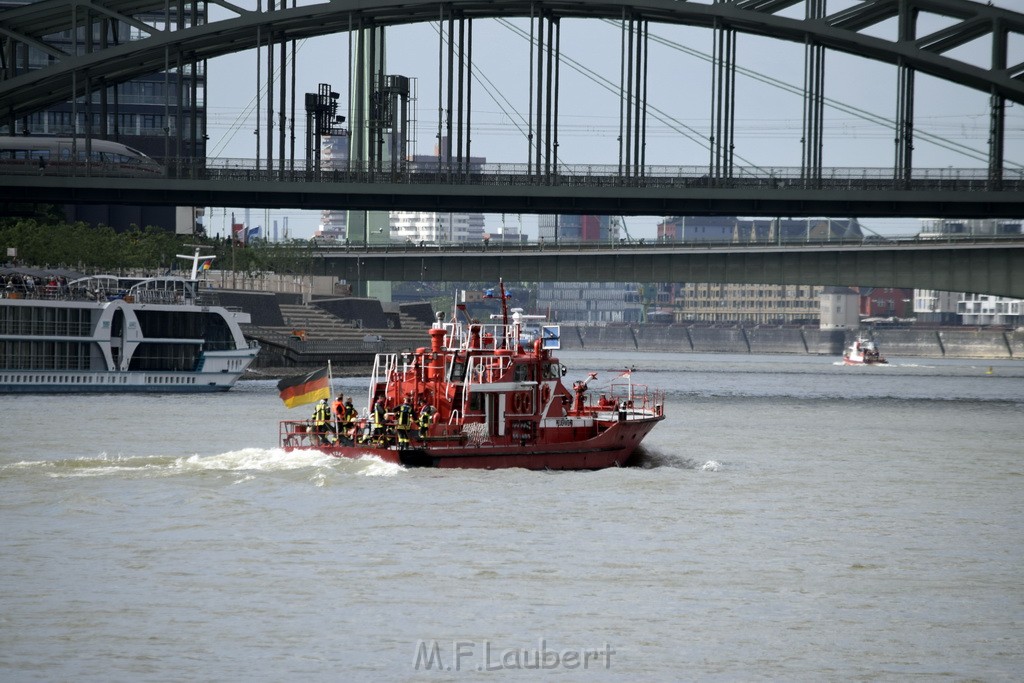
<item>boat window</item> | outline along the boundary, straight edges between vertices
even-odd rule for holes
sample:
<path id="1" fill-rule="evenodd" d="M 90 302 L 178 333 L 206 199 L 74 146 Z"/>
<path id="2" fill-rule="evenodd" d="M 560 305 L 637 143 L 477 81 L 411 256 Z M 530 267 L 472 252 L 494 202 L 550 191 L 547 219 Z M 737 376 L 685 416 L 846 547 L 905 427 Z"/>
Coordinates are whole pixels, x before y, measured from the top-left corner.
<path id="1" fill-rule="evenodd" d="M 544 366 L 544 377 L 548 379 L 556 379 L 566 375 L 566 368 L 559 363 L 549 363 Z"/>
<path id="2" fill-rule="evenodd" d="M 464 361 L 456 361 L 452 363 L 449 381 L 454 382 L 460 382 L 465 379 L 467 362 L 463 360 Z"/>
<path id="3" fill-rule="evenodd" d="M 534 379 L 532 371 L 532 366 L 525 364 L 519 364 L 515 366 L 514 377 L 514 381 L 529 381 Z"/>

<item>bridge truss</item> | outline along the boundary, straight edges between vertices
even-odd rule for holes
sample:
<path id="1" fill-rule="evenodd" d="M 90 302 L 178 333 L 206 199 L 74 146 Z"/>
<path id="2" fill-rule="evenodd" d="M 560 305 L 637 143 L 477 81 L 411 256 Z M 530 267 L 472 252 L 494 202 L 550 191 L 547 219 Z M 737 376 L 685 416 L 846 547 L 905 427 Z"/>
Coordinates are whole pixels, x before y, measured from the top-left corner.
<path id="1" fill-rule="evenodd" d="M 733 151 L 735 124 L 736 35 L 745 32 L 805 45 L 802 175 L 810 184 L 822 177 L 824 50 L 835 50 L 895 65 L 898 73 L 893 179 L 910 180 L 913 171 L 915 74 L 924 73 L 986 93 L 989 99 L 988 189 L 1001 190 L 1004 165 L 1006 103 L 1024 103 L 1024 63 L 1009 63 L 1009 42 L 1024 33 L 1024 14 L 966 0 L 862 0 L 830 14 L 825 0 L 721 0 L 704 4 L 666 0 L 618 0 L 614 3 L 574 0 L 454 0 L 447 2 L 368 0 L 328 0 L 298 5 L 297 0 L 268 0 L 249 9 L 223 0 L 196 3 L 183 0 L 45 0 L 0 11 L 0 124 L 15 132 L 26 116 L 67 100 L 88 112 L 99 107 L 99 129 L 93 130 L 88 114 L 86 135 L 110 136 L 106 120 L 117 109 L 104 94 L 111 86 L 163 70 L 203 69 L 207 59 L 259 47 L 266 48 L 269 75 L 276 51 L 284 63 L 286 45 L 300 39 L 409 23 L 436 22 L 443 27 L 438 68 L 447 72 L 441 99 L 449 106 L 438 136 L 447 140 L 447 171 L 459 172 L 458 162 L 470 158 L 472 75 L 460 65 L 472 63 L 474 20 L 528 16 L 532 41 L 529 175 L 557 175 L 559 54 L 561 21 L 580 17 L 618 20 L 622 27 L 618 176 L 641 177 L 646 169 L 647 65 L 651 23 L 676 24 L 710 28 L 715 34 L 714 85 L 708 174 L 712 180 L 732 177 L 736 167 Z M 283 172 L 287 72 L 283 71 L 278 88 L 268 76 L 266 167 L 272 169 L 274 108 L 278 107 L 281 145 L 276 156 Z M 958 59 L 956 49 L 982 37 L 992 45 L 989 63 L 982 67 Z M 922 14 L 937 14 L 950 20 L 943 29 L 929 32 L 918 29 Z M 872 29 L 892 20 L 898 24 L 895 39 L 877 38 Z M 201 137 L 206 131 L 168 125 L 167 135 Z M 215 4 L 232 16 L 208 22 L 206 8 Z M 45 56 L 46 67 L 29 69 L 29 53 Z M 181 103 L 190 94 L 181 91 L 165 96 Z M 803 16 L 794 16 L 792 9 L 803 4 Z"/>

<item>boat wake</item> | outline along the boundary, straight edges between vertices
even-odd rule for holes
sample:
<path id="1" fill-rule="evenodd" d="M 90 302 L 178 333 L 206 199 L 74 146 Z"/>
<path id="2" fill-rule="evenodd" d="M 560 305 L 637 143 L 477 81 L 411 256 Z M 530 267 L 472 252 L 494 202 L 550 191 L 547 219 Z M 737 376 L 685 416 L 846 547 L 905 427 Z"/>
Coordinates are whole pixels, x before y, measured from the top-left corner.
<path id="1" fill-rule="evenodd" d="M 357 476 L 393 476 L 405 470 L 401 465 L 385 462 L 374 456 L 367 456 L 356 459 L 340 459 L 315 451 L 286 452 L 282 449 L 247 448 L 210 456 L 194 455 L 183 457 L 154 455 L 142 456 L 103 453 L 98 455 L 56 460 L 22 461 L 0 467 L 0 473 L 29 472 L 37 471 L 54 478 L 118 476 L 132 478 L 168 477 L 195 474 L 237 474 L 248 475 L 239 481 L 249 480 L 259 473 L 296 472 L 311 470 L 321 474 L 326 472 Z"/>
<path id="2" fill-rule="evenodd" d="M 713 460 L 702 460 L 683 457 L 663 452 L 648 446 L 641 445 L 636 450 L 633 457 L 628 465 L 642 469 L 669 468 L 705 471 L 719 471 L 723 468 L 720 462 Z"/>

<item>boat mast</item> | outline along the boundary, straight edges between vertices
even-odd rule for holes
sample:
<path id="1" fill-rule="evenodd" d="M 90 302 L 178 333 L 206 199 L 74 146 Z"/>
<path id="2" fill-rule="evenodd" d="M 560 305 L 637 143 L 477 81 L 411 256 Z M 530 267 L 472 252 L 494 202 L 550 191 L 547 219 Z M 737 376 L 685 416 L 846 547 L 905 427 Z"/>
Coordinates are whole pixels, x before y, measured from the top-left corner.
<path id="1" fill-rule="evenodd" d="M 499 277 L 499 284 L 501 300 L 501 306 L 503 326 L 507 329 L 509 323 L 508 320 L 508 316 L 507 299 L 503 281 L 503 279 Z"/>
<path id="2" fill-rule="evenodd" d="M 192 262 L 190 281 L 196 282 L 198 278 L 198 274 L 199 264 L 207 261 L 211 261 L 217 257 L 213 255 L 207 256 L 201 256 L 200 253 L 201 247 L 195 246 L 194 254 L 190 255 L 175 255 L 178 257 Z"/>

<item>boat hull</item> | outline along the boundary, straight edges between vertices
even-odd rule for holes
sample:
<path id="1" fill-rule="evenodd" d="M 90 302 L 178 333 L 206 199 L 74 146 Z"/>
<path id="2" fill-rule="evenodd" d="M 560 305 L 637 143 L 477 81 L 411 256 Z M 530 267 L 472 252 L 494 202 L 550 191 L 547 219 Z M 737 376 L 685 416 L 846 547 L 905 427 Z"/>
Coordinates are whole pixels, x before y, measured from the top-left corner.
<path id="1" fill-rule="evenodd" d="M 68 373 L 48 373 L 34 372 L 2 373 L 0 378 L 7 374 L 14 376 L 34 377 L 33 381 L 4 382 L 0 380 L 0 393 L 21 394 L 118 393 L 202 393 L 228 391 L 235 385 L 239 375 L 213 374 L 141 372 L 115 373 L 77 373 L 73 376 Z"/>
<path id="2" fill-rule="evenodd" d="M 482 469 L 522 468 L 533 470 L 594 470 L 625 466 L 643 439 L 664 416 L 613 424 L 599 434 L 586 440 L 519 445 L 486 443 L 458 445 L 416 444 L 411 448 L 327 445 L 284 446 L 285 451 L 318 451 L 340 458 L 376 457 L 384 461 L 411 467 Z"/>
<path id="3" fill-rule="evenodd" d="M 0 370 L 0 393 L 61 393 L 204 393 L 230 390 L 255 358 L 258 351 L 257 347 L 239 350 L 211 352 L 202 356 L 203 371 L 118 371 L 22 370 Z"/>
<path id="4" fill-rule="evenodd" d="M 0 394 L 139 393 L 204 393 L 230 390 L 259 353 L 259 346 L 246 340 L 240 325 L 250 321 L 249 314 L 216 306 L 204 306 L 179 297 L 177 290 L 150 297 L 162 303 L 145 303 L 127 295 L 107 301 L 84 298 L 87 287 L 67 291 L 64 298 L 26 298 L 20 294 L 0 299 L 0 343 L 7 343 L 8 352 L 0 361 Z M 143 279 L 138 286 L 158 280 L 172 286 L 186 281 L 173 278 Z"/>

